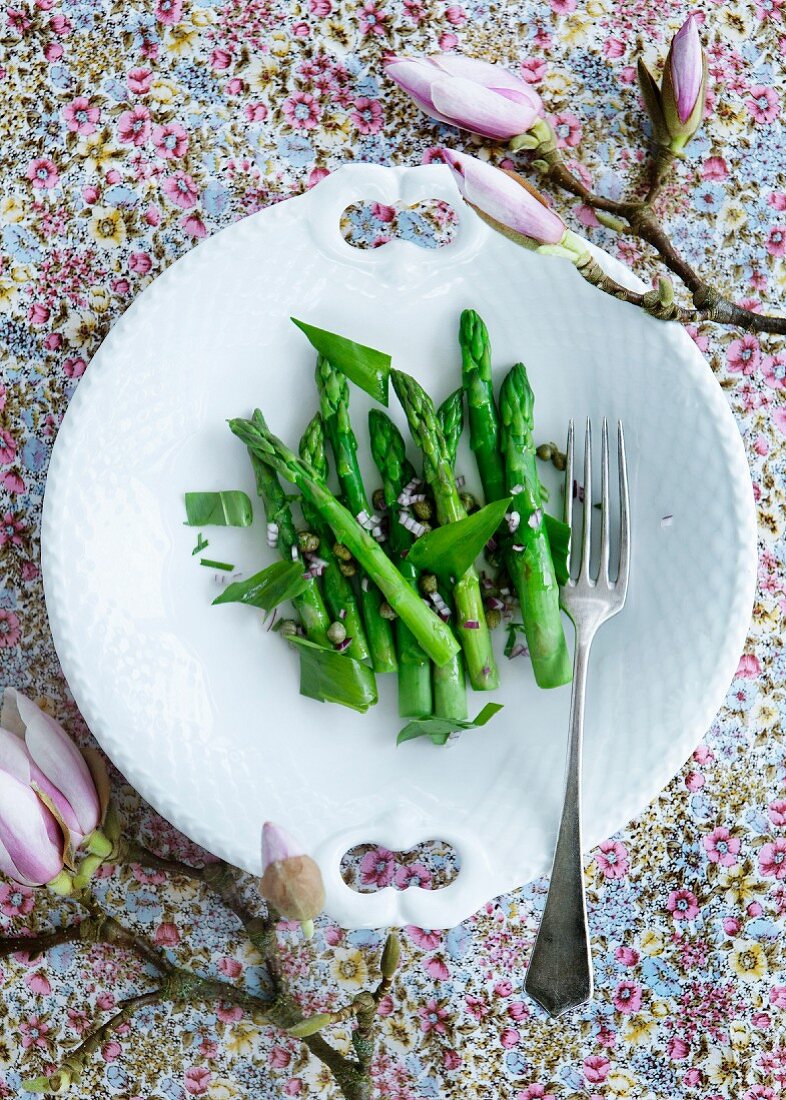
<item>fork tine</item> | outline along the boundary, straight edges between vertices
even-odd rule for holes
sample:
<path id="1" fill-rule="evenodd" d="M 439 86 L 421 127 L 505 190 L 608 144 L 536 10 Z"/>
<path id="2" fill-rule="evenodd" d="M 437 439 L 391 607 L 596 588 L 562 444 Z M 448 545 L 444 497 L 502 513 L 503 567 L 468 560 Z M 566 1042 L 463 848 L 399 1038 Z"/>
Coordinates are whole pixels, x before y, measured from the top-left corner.
<path id="1" fill-rule="evenodd" d="M 571 419 L 569 423 L 566 451 L 565 490 L 564 513 L 564 521 L 567 526 L 571 527 L 572 522 L 574 462 L 574 421 Z"/>
<path id="2" fill-rule="evenodd" d="M 616 586 L 621 592 L 624 601 L 628 584 L 630 556 L 630 535 L 629 492 L 624 437 L 622 421 L 618 421 L 618 452 L 620 503 L 620 542 L 619 571 Z"/>
<path id="3" fill-rule="evenodd" d="M 591 424 L 589 416 L 586 423 L 584 467 L 584 491 L 582 537 L 582 547 L 580 571 L 580 576 L 589 579 L 591 548 L 592 506 L 592 465 L 591 442 Z"/>
<path id="4" fill-rule="evenodd" d="M 604 416 L 602 424 L 602 460 L 601 483 L 601 531 L 599 581 L 608 584 L 609 580 L 609 557 L 610 553 L 609 542 L 609 462 L 608 423 Z"/>

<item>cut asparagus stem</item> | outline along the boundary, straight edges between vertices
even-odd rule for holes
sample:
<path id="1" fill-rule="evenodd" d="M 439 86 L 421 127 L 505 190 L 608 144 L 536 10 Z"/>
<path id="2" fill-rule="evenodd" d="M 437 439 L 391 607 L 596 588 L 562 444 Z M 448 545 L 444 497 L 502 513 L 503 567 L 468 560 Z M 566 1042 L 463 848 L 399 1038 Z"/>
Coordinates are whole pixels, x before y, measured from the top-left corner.
<path id="1" fill-rule="evenodd" d="M 465 681 L 464 662 L 462 653 L 458 653 L 442 667 L 434 667 L 432 678 L 435 716 L 455 721 L 464 721 L 468 718 Z M 440 586 L 440 595 L 445 603 L 450 603 L 450 594 Z"/>
<path id="2" fill-rule="evenodd" d="M 234 419 L 229 422 L 230 429 L 258 458 L 299 489 L 303 497 L 311 503 L 332 529 L 338 541 L 345 545 L 381 591 L 390 605 L 409 627 L 427 654 L 438 664 L 444 664 L 460 647 L 449 628 L 428 607 L 398 571 L 380 546 L 360 525 L 355 518 L 333 495 L 314 469 L 301 460 L 279 439 L 257 421 Z"/>
<path id="3" fill-rule="evenodd" d="M 320 396 L 320 410 L 326 434 L 331 446 L 342 491 L 351 512 L 356 516 L 371 512 L 357 460 L 357 442 L 349 417 L 349 388 L 346 376 L 324 357 L 320 355 L 317 360 L 316 381 Z M 381 673 L 397 671 L 392 624 L 380 614 L 382 598 L 377 587 L 369 583 L 367 577 L 361 577 L 360 597 L 369 645 L 375 670 Z"/>
<path id="4" fill-rule="evenodd" d="M 393 385 L 406 414 L 411 432 L 424 457 L 424 475 L 434 494 L 438 522 L 444 524 L 462 519 L 466 514 L 456 487 L 454 471 L 432 400 L 414 378 L 400 371 L 390 371 Z M 462 645 L 471 684 L 477 690 L 492 690 L 498 686 L 498 674 L 492 650 L 476 568 L 472 567 L 454 584 L 453 597 L 456 610 L 456 629 Z"/>
<path id="5" fill-rule="evenodd" d="M 467 398 L 470 444 L 476 459 L 487 504 L 505 497 L 505 471 L 501 452 L 499 419 L 493 389 L 490 340 L 485 324 L 474 310 L 465 310 L 461 316 L 459 338 L 462 356 L 463 385 Z"/>
<path id="6" fill-rule="evenodd" d="M 301 502 L 305 523 L 320 541 L 319 555 L 326 563 L 322 578 L 324 596 L 332 618 L 342 622 L 350 642 L 342 652 L 355 659 L 370 664 L 371 660 L 369 647 L 360 611 L 351 581 L 342 573 L 333 550 L 333 540 L 330 529 L 319 513 L 307 500 Z M 308 424 L 299 446 L 300 456 L 315 469 L 323 481 L 327 482 L 328 466 L 324 428 L 320 415 L 316 414 Z"/>
<path id="7" fill-rule="evenodd" d="M 400 508 L 399 497 L 404 489 L 414 478 L 415 472 L 405 453 L 405 443 L 398 428 L 382 410 L 372 409 L 369 413 L 369 431 L 372 456 L 380 473 L 389 524 L 387 547 L 391 557 L 405 579 L 415 588 L 417 584 L 418 570 L 405 558 L 414 537 L 400 522 Z M 431 672 L 429 659 L 405 623 L 400 618 L 396 622 L 396 642 L 398 658 L 398 692 L 399 714 L 403 717 L 420 717 L 431 714 L 432 704 Z"/>
<path id="8" fill-rule="evenodd" d="M 274 524 L 278 532 L 278 548 L 284 560 L 292 560 L 293 548 L 297 550 L 297 537 L 290 507 L 275 471 L 258 459 L 249 448 L 249 452 L 255 476 L 257 492 L 262 502 L 267 524 Z M 316 580 L 311 578 L 305 590 L 292 601 L 308 638 L 320 645 L 329 646 L 327 631 L 330 625 L 330 619 Z M 257 410 L 254 415 L 255 423 L 261 428 L 267 429 L 262 414 Z"/>
<path id="9" fill-rule="evenodd" d="M 501 432 L 506 464 L 507 488 L 513 498 L 511 509 L 519 514 L 519 525 L 505 555 L 507 567 L 517 591 L 535 678 L 540 687 L 551 688 L 570 682 L 572 675 L 572 664 L 567 649 L 559 605 L 559 591 L 547 535 L 544 529 L 542 501 L 536 463 L 536 451 L 532 433 L 534 422 L 534 398 L 525 367 L 520 363 L 515 365 L 504 380 L 500 393 Z"/>

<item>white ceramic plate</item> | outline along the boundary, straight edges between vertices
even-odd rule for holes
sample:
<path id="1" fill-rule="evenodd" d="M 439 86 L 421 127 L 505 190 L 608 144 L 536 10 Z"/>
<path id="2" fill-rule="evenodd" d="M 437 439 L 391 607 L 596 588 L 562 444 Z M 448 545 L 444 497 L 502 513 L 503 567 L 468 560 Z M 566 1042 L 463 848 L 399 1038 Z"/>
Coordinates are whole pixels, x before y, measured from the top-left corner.
<path id="1" fill-rule="evenodd" d="M 475 306 L 489 324 L 499 376 L 517 358 L 527 362 L 536 395 L 537 438 L 564 440 L 568 417 L 622 418 L 626 424 L 633 519 L 632 575 L 627 608 L 598 635 L 590 670 L 585 763 L 585 817 L 587 846 L 602 841 L 654 798 L 698 743 L 721 703 L 742 649 L 752 607 L 756 559 L 754 503 L 743 447 L 728 406 L 707 365 L 681 327 L 661 323 L 588 287 L 568 263 L 527 253 L 493 232 L 460 202 L 448 168 L 344 167 L 308 193 L 238 223 L 196 248 L 146 290 L 111 331 L 76 392 L 54 447 L 44 505 L 43 567 L 51 627 L 65 674 L 89 727 L 132 784 L 179 828 L 217 855 L 258 874 L 260 825 L 267 817 L 292 830 L 316 856 L 325 875 L 328 911 L 346 926 L 454 926 L 490 898 L 548 870 L 561 799 L 570 689 L 539 691 L 525 659 L 502 663 L 501 712 L 485 730 L 469 733 L 446 751 L 418 741 L 396 749 L 395 683 L 382 682 L 380 704 L 366 716 L 299 697 L 295 656 L 245 606 L 210 607 L 217 583 L 192 555 L 196 532 L 184 524 L 183 491 L 239 487 L 254 495 L 247 455 L 223 423 L 260 405 L 276 432 L 294 444 L 315 408 L 312 351 L 287 318 L 292 314 L 385 350 L 441 399 L 459 382 L 456 328 L 461 308 Z M 455 844 L 463 863 L 457 879 L 442 891 L 353 893 L 338 873 L 343 852 L 367 840 L 399 850 L 436 836 Z M 453 243 L 433 252 L 399 241 L 373 251 L 356 251 L 339 236 L 339 214 L 356 199 L 412 203 L 430 196 L 449 200 L 460 214 Z M 209 554 L 254 572 L 275 557 L 265 546 L 261 507 L 252 530 L 208 529 Z M 361 441 L 368 401 L 355 390 L 352 400 Z M 471 454 L 463 441 L 458 469 L 475 479 Z M 606 255 L 602 260 L 620 280 L 633 277 Z M 487 699 L 477 694 L 469 702 L 474 714 Z"/>

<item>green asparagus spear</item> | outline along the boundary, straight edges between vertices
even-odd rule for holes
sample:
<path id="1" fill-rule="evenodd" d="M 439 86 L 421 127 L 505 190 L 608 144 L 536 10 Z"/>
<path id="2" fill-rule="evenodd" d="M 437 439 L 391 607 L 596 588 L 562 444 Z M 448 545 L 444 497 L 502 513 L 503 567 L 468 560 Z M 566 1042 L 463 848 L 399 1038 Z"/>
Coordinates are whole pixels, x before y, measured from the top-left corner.
<path id="1" fill-rule="evenodd" d="M 437 413 L 445 440 L 451 464 L 455 468 L 457 450 L 464 424 L 464 409 L 463 405 L 464 391 L 461 387 L 448 396 L 439 408 Z"/>
<path id="2" fill-rule="evenodd" d="M 413 536 L 399 521 L 400 506 L 398 498 L 404 488 L 415 476 L 415 472 L 405 453 L 405 443 L 398 429 L 385 413 L 376 408 L 369 411 L 369 430 L 372 456 L 382 478 L 384 496 L 390 526 L 387 545 L 392 559 L 406 580 L 414 586 L 417 582 L 418 571 L 407 559 L 406 554 L 412 544 Z M 396 641 L 398 657 L 398 692 L 399 714 L 404 717 L 422 717 L 431 714 L 432 706 L 431 673 L 430 661 L 406 624 L 399 618 L 396 623 Z"/>
<path id="3" fill-rule="evenodd" d="M 572 666 L 567 649 L 559 606 L 559 591 L 547 535 L 544 529 L 541 491 L 536 465 L 536 451 L 532 434 L 534 422 L 534 397 L 524 365 L 516 364 L 504 380 L 500 394 L 501 434 L 506 465 L 507 489 L 513 498 L 511 510 L 519 515 L 519 525 L 506 552 L 506 563 L 519 597 L 528 646 L 537 684 L 545 688 L 555 687 L 571 681 Z"/>
<path id="4" fill-rule="evenodd" d="M 486 502 L 490 503 L 505 496 L 505 474 L 499 438 L 499 418 L 494 397 L 491 366 L 491 352 L 489 336 L 485 324 L 474 310 L 464 310 L 461 316 L 459 338 L 462 356 L 463 382 L 467 400 L 471 448 L 475 454 Z"/>
<path id="5" fill-rule="evenodd" d="M 370 653 L 361 615 L 351 582 L 341 571 L 332 548 L 333 540 L 329 527 L 318 512 L 309 502 L 304 500 L 302 504 L 303 515 L 308 527 L 320 541 L 320 554 L 327 564 L 322 577 L 324 597 L 333 618 L 342 622 L 351 643 L 343 650 L 348 656 L 370 664 Z M 324 431 L 320 415 L 316 414 L 308 424 L 299 445 L 300 456 L 315 469 L 323 481 L 327 482 L 328 468 Z"/>
<path id="6" fill-rule="evenodd" d="M 290 507 L 276 473 L 257 458 L 249 448 L 249 452 L 255 476 L 257 492 L 263 504 L 267 523 L 276 525 L 278 532 L 278 547 L 284 560 L 291 560 L 293 547 L 297 549 L 297 536 Z M 299 615 L 308 638 L 320 645 L 330 646 L 327 634 L 330 624 L 330 619 L 316 581 L 312 577 L 305 590 L 292 601 Z M 257 410 L 254 415 L 254 422 L 261 429 L 267 429 L 262 413 Z"/>
<path id="7" fill-rule="evenodd" d="M 411 432 L 424 457 L 424 475 L 434 494 L 438 521 L 443 525 L 461 519 L 466 515 L 456 487 L 453 468 L 443 434 L 439 424 L 433 402 L 414 378 L 400 371 L 390 371 L 393 385 L 406 414 Z M 462 645 L 471 684 L 477 690 L 490 690 L 498 687 L 498 676 L 487 625 L 477 572 L 472 566 L 462 577 L 456 579 L 453 594 L 457 620 L 456 628 Z"/>
<path id="8" fill-rule="evenodd" d="M 325 357 L 320 355 L 317 360 L 316 375 L 323 424 L 333 452 L 340 484 L 349 509 L 356 517 L 363 513 L 370 514 L 371 510 L 365 491 L 357 459 L 357 443 L 349 416 L 349 387 L 345 375 L 331 364 Z M 382 617 L 380 610 L 382 599 L 380 592 L 366 577 L 361 577 L 361 603 L 374 667 L 377 672 L 396 672 L 397 666 L 391 622 Z"/>
<path id="9" fill-rule="evenodd" d="M 299 458 L 257 420 L 234 419 L 229 422 L 230 429 L 259 459 L 297 487 L 302 495 L 315 508 L 332 529 L 337 539 L 347 547 L 374 583 L 380 588 L 389 604 L 405 622 L 433 661 L 438 664 L 444 664 L 460 648 L 451 631 L 424 603 L 419 596 L 403 578 L 380 546 L 360 525 L 355 518 L 333 495 L 313 468 Z"/>

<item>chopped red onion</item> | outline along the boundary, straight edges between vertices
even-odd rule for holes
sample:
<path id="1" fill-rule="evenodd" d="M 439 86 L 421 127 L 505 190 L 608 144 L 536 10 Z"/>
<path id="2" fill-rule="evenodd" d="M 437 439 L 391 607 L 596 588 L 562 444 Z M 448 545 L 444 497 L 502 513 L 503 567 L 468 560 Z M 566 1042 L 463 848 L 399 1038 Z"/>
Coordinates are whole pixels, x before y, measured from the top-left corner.
<path id="1" fill-rule="evenodd" d="M 455 478 L 455 484 L 458 489 L 460 489 L 464 487 L 466 479 L 463 475 L 457 475 Z"/>
<path id="2" fill-rule="evenodd" d="M 278 544 L 279 526 L 274 521 L 267 524 L 266 534 L 267 540 L 267 545 L 271 548 L 276 548 Z"/>
<path id="3" fill-rule="evenodd" d="M 347 636 L 342 642 L 336 644 L 335 648 L 337 652 L 342 652 L 346 650 L 350 645 L 352 641 L 351 637 Z"/>
<path id="4" fill-rule="evenodd" d="M 293 561 L 298 560 L 298 549 L 296 545 L 292 545 L 291 550 L 291 557 Z"/>
<path id="5" fill-rule="evenodd" d="M 537 529 L 541 522 L 543 514 L 542 509 L 538 508 L 528 517 L 528 526 L 533 529 Z"/>
<path id="6" fill-rule="evenodd" d="M 521 517 L 519 512 L 514 510 L 506 514 L 506 520 L 511 534 L 516 532 L 521 522 Z"/>
<path id="7" fill-rule="evenodd" d="M 504 611 L 506 606 L 505 602 L 500 598 L 493 596 L 488 596 L 485 601 L 486 607 L 490 610 Z"/>
<path id="8" fill-rule="evenodd" d="M 529 652 L 526 646 L 521 643 L 517 643 L 512 649 L 509 655 L 509 660 L 519 656 L 528 655 Z"/>
<path id="9" fill-rule="evenodd" d="M 478 620 L 465 620 L 463 624 L 463 628 L 474 630 L 480 629 L 480 624 Z"/>

